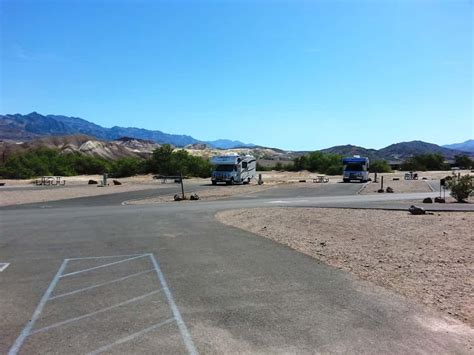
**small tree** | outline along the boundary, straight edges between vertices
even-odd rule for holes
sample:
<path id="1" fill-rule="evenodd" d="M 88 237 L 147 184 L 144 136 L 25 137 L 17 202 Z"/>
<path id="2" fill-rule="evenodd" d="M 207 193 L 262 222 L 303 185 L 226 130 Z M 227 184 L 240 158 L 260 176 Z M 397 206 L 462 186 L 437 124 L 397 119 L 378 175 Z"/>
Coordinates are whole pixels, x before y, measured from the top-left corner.
<path id="1" fill-rule="evenodd" d="M 446 181 L 446 185 L 450 191 L 451 196 L 455 198 L 459 202 L 463 202 L 467 199 L 473 194 L 474 190 L 474 178 L 469 175 L 465 175 L 457 179 L 453 179 Z"/>
<path id="2" fill-rule="evenodd" d="M 474 161 L 469 158 L 468 156 L 464 155 L 457 155 L 459 156 L 455 156 L 455 163 L 459 168 L 464 169 L 471 169 L 473 166 L 474 168 Z"/>
<path id="3" fill-rule="evenodd" d="M 370 165 L 369 171 L 373 173 L 388 173 L 393 171 L 387 161 L 383 160 L 377 160 L 373 162 Z"/>

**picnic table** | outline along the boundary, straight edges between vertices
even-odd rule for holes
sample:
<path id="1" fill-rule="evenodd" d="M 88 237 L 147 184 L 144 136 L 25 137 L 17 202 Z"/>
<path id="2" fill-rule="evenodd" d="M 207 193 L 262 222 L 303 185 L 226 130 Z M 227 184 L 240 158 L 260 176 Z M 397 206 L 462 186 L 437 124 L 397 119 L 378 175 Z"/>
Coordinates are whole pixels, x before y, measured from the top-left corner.
<path id="1" fill-rule="evenodd" d="M 319 175 L 321 176 L 317 176 L 314 180 L 313 178 L 313 183 L 327 183 L 329 182 L 329 178 L 323 175 Z"/>
<path id="2" fill-rule="evenodd" d="M 35 180 L 35 184 L 38 186 L 58 186 L 63 185 L 63 187 L 66 183 L 66 180 L 63 179 L 59 176 L 44 176 L 40 178 L 42 179 L 37 179 Z"/>
<path id="3" fill-rule="evenodd" d="M 166 184 L 168 179 L 170 179 L 175 180 L 173 181 L 177 183 L 181 182 L 181 176 L 172 176 L 160 175 L 156 175 L 152 177 L 154 178 L 152 179 L 160 179 L 162 184 Z"/>

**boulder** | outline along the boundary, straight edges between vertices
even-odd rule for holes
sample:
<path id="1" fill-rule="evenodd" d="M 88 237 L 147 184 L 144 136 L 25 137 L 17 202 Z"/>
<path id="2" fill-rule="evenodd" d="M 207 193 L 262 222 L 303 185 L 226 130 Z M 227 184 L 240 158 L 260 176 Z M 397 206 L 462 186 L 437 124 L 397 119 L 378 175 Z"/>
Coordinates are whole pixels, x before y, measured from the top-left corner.
<path id="1" fill-rule="evenodd" d="M 198 195 L 195 193 L 190 196 L 190 200 L 198 200 L 200 199 Z"/>
<path id="2" fill-rule="evenodd" d="M 415 205 L 411 205 L 413 206 L 410 206 L 409 211 L 412 215 L 422 215 L 426 214 L 426 211 L 422 208 Z"/>
<path id="3" fill-rule="evenodd" d="M 88 182 L 89 185 L 97 184 L 99 183 L 95 180 L 90 179 Z"/>
<path id="4" fill-rule="evenodd" d="M 116 185 L 122 185 L 122 183 L 121 182 L 117 180 L 113 180 L 113 184 Z"/>
<path id="5" fill-rule="evenodd" d="M 423 198 L 423 203 L 433 203 L 433 202 L 432 198 L 428 197 L 424 199 Z"/>
<path id="6" fill-rule="evenodd" d="M 445 203 L 445 199 L 440 197 L 435 197 L 435 198 L 434 202 L 439 203 Z"/>
<path id="7" fill-rule="evenodd" d="M 377 190 L 378 193 L 382 193 L 386 192 L 382 189 Z"/>
<path id="8" fill-rule="evenodd" d="M 389 187 L 387 187 L 386 190 L 387 193 L 394 193 L 394 192 L 393 188 Z"/>

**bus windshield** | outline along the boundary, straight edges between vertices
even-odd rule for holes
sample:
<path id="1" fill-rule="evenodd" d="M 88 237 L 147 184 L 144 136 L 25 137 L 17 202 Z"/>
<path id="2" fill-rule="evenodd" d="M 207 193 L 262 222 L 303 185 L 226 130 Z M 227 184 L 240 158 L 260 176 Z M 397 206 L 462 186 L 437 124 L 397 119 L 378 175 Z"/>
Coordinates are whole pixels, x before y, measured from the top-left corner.
<path id="1" fill-rule="evenodd" d="M 364 169 L 364 165 L 359 163 L 350 163 L 346 165 L 345 164 L 344 170 L 349 171 L 363 171 Z"/>
<path id="2" fill-rule="evenodd" d="M 215 169 L 215 171 L 226 172 L 230 172 L 234 170 L 234 166 L 230 165 L 218 165 Z"/>

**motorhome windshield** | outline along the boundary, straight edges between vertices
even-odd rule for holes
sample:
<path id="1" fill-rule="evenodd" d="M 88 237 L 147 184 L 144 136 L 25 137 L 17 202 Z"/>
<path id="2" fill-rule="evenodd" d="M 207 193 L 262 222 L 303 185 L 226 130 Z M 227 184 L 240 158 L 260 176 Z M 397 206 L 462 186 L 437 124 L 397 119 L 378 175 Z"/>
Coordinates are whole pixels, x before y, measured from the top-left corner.
<path id="1" fill-rule="evenodd" d="M 218 165 L 215 169 L 215 171 L 226 172 L 230 172 L 234 170 L 234 166 L 232 165 Z"/>
<path id="2" fill-rule="evenodd" d="M 346 165 L 345 164 L 344 170 L 349 171 L 363 171 L 364 169 L 364 165 L 361 163 L 350 163 Z"/>

